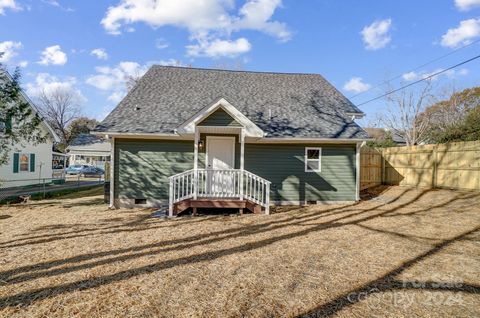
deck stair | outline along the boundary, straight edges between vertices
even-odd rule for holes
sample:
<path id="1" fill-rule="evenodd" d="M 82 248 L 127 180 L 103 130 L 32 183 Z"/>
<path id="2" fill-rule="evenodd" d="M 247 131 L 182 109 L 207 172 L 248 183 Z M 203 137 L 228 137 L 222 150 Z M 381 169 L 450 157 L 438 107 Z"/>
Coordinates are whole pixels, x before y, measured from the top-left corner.
<path id="1" fill-rule="evenodd" d="M 175 175 L 170 177 L 169 198 L 169 215 L 172 216 L 181 212 L 188 208 L 193 208 L 195 214 L 197 208 L 238 208 L 242 213 L 245 208 L 255 213 L 261 213 L 263 207 L 264 214 L 269 214 L 270 198 L 270 181 L 267 180 L 245 170 L 237 169 L 216 170 L 210 169 L 193 169 Z"/>

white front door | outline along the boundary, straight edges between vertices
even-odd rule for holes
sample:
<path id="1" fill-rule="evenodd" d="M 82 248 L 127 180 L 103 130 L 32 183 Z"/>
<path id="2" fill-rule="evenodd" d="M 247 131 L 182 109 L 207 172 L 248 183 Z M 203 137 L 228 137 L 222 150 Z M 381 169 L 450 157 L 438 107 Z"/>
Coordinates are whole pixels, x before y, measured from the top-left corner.
<path id="1" fill-rule="evenodd" d="M 235 153 L 235 137 L 207 136 L 207 151 L 206 155 L 207 169 L 214 171 L 209 172 L 208 183 L 208 187 L 211 193 L 217 193 L 220 195 L 226 195 L 233 194 L 234 190 L 234 181 L 233 174 L 223 171 L 217 171 L 220 170 L 227 170 L 234 169 Z"/>

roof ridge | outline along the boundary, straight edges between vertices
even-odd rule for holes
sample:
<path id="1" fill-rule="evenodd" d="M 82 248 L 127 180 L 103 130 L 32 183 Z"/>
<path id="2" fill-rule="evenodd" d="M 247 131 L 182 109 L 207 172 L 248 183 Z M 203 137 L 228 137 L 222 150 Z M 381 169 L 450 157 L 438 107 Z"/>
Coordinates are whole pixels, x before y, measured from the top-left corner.
<path id="1" fill-rule="evenodd" d="M 211 71 L 226 72 L 247 73 L 260 74 L 264 74 L 287 75 L 294 75 L 317 76 L 324 78 L 321 74 L 315 73 L 311 73 L 289 72 L 282 72 L 264 71 L 260 71 L 238 70 L 230 70 L 224 69 L 206 68 L 197 67 L 183 66 L 177 66 L 165 65 L 155 64 L 151 66 L 153 67 L 162 68 L 171 68 L 191 70 L 198 70 Z"/>

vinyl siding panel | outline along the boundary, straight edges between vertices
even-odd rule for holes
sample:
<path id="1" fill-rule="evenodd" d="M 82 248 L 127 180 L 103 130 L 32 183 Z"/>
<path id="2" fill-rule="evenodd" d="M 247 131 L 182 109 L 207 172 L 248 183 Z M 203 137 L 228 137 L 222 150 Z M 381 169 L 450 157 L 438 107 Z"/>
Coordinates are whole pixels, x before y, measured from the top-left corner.
<path id="1" fill-rule="evenodd" d="M 169 184 L 169 176 L 191 169 L 193 169 L 194 149 L 192 141 L 124 140 L 115 140 L 115 181 L 114 186 L 115 194 L 115 198 L 126 198 L 131 199 L 140 198 L 160 200 L 164 200 L 168 204 Z"/>
<path id="2" fill-rule="evenodd" d="M 318 173 L 304 172 L 304 159 L 305 147 L 316 147 L 320 145 L 304 144 L 245 144 L 245 169 L 272 182 L 271 193 L 271 201 L 354 201 L 356 188 L 355 177 L 355 145 L 322 145 L 322 171 Z M 192 141 L 124 140 L 118 138 L 115 142 L 115 198 L 143 198 L 151 200 L 161 200 L 168 203 L 169 182 L 168 177 L 193 168 L 194 149 Z M 239 166 L 240 145 L 236 139 L 235 167 Z M 205 160 L 205 148 L 199 154 L 199 167 L 203 169 Z M 202 134 L 202 139 L 207 136 Z"/>
<path id="3" fill-rule="evenodd" d="M 240 127 L 241 125 L 224 110 L 221 108 L 219 108 L 206 118 L 197 125 L 202 126 L 229 126 Z"/>
<path id="4" fill-rule="evenodd" d="M 355 158 L 356 150 L 355 145 L 344 145 L 280 144 L 245 144 L 245 169 L 272 182 L 271 189 L 271 201 L 354 201 L 356 189 Z M 305 147 L 322 147 L 321 172 L 305 172 L 304 159 Z"/>

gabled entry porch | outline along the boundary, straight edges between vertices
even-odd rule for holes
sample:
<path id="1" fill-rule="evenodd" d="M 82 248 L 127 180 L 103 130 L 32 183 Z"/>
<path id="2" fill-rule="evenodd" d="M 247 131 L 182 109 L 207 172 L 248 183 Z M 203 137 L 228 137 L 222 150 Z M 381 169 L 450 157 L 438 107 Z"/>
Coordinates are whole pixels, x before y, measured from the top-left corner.
<path id="1" fill-rule="evenodd" d="M 245 138 L 258 138 L 263 136 L 263 131 L 259 128 L 224 99 L 220 99 L 219 101 L 198 113 L 180 127 L 177 132 L 184 135 L 193 135 L 194 149 L 194 160 L 193 169 L 171 176 L 169 180 L 169 216 L 173 215 L 191 207 L 194 211 L 198 208 L 238 208 L 241 212 L 245 207 L 255 213 L 259 213 L 263 207 L 265 213 L 269 215 L 270 195 L 270 182 L 244 169 L 244 160 Z M 200 153 L 205 155 L 199 160 Z"/>

